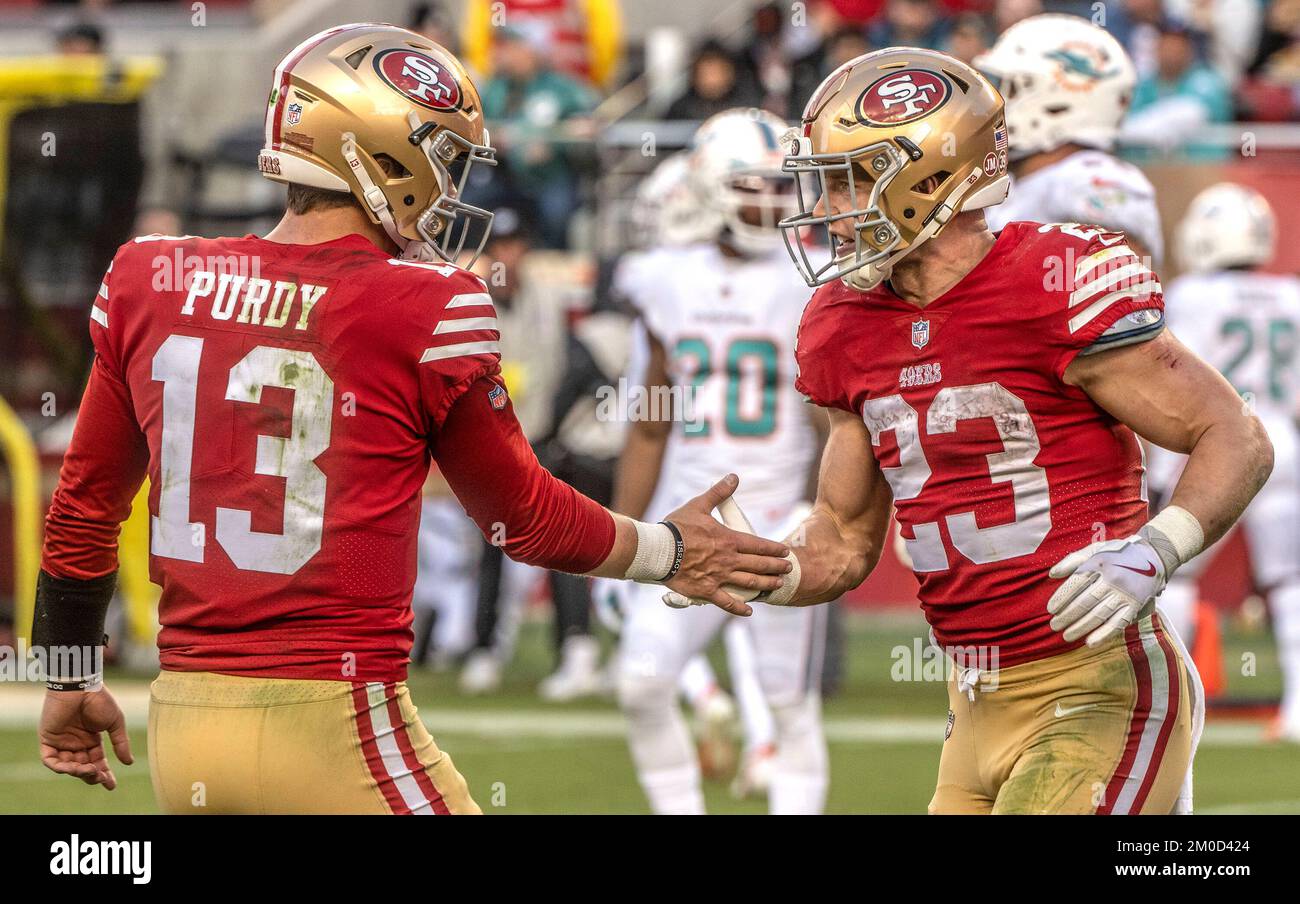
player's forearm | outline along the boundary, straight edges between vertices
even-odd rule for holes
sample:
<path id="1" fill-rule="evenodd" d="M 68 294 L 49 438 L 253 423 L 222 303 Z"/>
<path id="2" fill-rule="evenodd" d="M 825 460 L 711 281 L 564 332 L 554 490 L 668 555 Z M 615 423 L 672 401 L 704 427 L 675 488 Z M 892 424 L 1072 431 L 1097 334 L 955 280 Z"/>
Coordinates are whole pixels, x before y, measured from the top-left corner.
<path id="1" fill-rule="evenodd" d="M 58 484 L 46 516 L 41 567 L 55 578 L 87 580 L 105 576 L 117 570 L 117 548 L 120 526 L 130 513 L 132 501 L 144 479 L 148 463 L 148 446 L 134 419 L 134 414 L 126 387 L 106 371 L 97 357 L 78 412 L 73 438 L 64 457 Z"/>
<path id="2" fill-rule="evenodd" d="M 1272 447 L 1262 425 L 1223 376 L 1185 347 L 1167 330 L 1147 342 L 1074 359 L 1065 372 L 1066 382 L 1080 387 L 1092 400 L 1139 435 L 1163 448 L 1190 456 L 1168 506 L 1184 510 L 1197 523 L 1189 525 L 1188 551 L 1220 539 L 1267 479 L 1272 467 Z"/>
<path id="3" fill-rule="evenodd" d="M 878 562 L 881 552 L 880 538 L 868 536 L 865 531 L 855 531 L 838 522 L 833 513 L 819 506 L 808 519 L 786 539 L 799 563 L 799 583 L 794 595 L 786 605 L 805 606 L 831 601 L 856 588 L 867 578 Z"/>
<path id="4" fill-rule="evenodd" d="M 639 537 L 634 519 L 610 511 L 615 527 L 615 538 L 608 556 L 594 569 L 587 573 L 589 576 L 622 579 L 626 577 L 636 556 L 639 545 Z"/>
<path id="5" fill-rule="evenodd" d="M 1237 519 L 1268 478 L 1273 466 L 1273 447 L 1258 417 L 1244 413 L 1214 422 L 1198 436 L 1188 453 L 1188 460 L 1169 503 L 1185 509 L 1197 519 L 1204 533 L 1204 545 L 1208 546 L 1221 538 Z"/>

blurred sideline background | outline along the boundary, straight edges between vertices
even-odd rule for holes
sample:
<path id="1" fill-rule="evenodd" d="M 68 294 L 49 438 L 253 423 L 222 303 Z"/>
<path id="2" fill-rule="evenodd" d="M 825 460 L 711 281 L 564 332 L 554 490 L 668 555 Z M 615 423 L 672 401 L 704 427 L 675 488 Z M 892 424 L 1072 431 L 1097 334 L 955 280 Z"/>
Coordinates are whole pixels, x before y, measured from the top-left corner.
<path id="1" fill-rule="evenodd" d="M 0 1 L 0 638 L 11 646 L 25 629 L 39 558 L 40 526 L 91 361 L 86 311 L 116 246 L 138 234 L 262 234 L 282 212 L 283 191 L 255 171 L 268 85 L 275 63 L 304 37 L 332 25 L 364 18 L 412 27 L 456 51 L 476 76 L 503 165 L 472 186 L 470 201 L 497 209 L 497 229 L 487 254 L 512 274 L 501 298 L 521 336 L 536 337 L 537 350 L 503 362 L 511 393 L 544 463 L 585 489 L 607 485 L 619 437 L 587 428 L 582 398 L 562 398 L 577 342 L 608 379 L 620 374 L 630 320 L 610 290 L 611 269 L 635 241 L 633 193 L 658 160 L 685 146 L 701 119 L 734 106 L 761 106 L 792 120 L 821 79 L 840 62 L 877 47 L 906 44 L 938 48 L 969 61 L 1015 20 L 1044 11 L 1071 12 L 1100 21 L 1124 43 L 1139 68 L 1137 99 L 1123 135 L 1124 156 L 1144 168 L 1157 189 L 1168 246 L 1191 196 L 1212 183 L 1231 179 L 1267 195 L 1278 217 L 1277 272 L 1300 272 L 1300 103 L 1300 0 L 1116 0 L 1106 3 L 973 0 L 822 0 L 701 4 L 687 0 L 449 0 L 439 3 L 266 0 L 262 2 L 47 3 Z M 440 538 L 423 552 L 412 692 L 441 744 L 452 751 L 489 811 L 495 780 L 511 775 L 510 811 L 641 811 L 645 806 L 632 774 L 617 710 L 599 695 L 545 684 L 568 648 L 606 655 L 612 638 L 586 611 L 554 621 L 545 574 L 492 562 L 451 503 L 434 498 L 425 529 Z M 840 607 L 827 677 L 833 810 L 917 812 L 929 798 L 945 712 L 942 682 L 894 680 L 895 651 L 924 638 L 911 575 L 889 551 L 874 575 Z M 1199 761 L 1198 801 L 1212 809 L 1300 812 L 1300 749 L 1265 742 L 1280 683 L 1265 606 L 1250 583 L 1245 544 L 1234 538 L 1204 573 L 1196 655 L 1211 694 L 1211 727 Z M 153 808 L 143 765 L 114 797 L 43 774 L 34 754 L 35 690 L 0 682 L 0 811 Z M 113 617 L 115 688 L 123 687 L 142 763 L 145 681 L 153 674 L 156 588 L 147 581 L 147 511 L 140 504 L 123 533 L 121 583 Z M 731 801 L 721 784 L 711 790 L 713 810 L 763 808 Z M 1195 105 L 1195 118 L 1166 116 L 1170 99 Z M 466 674 L 477 652 L 492 668 Z M 1168 259 L 1161 278 L 1177 275 Z"/>

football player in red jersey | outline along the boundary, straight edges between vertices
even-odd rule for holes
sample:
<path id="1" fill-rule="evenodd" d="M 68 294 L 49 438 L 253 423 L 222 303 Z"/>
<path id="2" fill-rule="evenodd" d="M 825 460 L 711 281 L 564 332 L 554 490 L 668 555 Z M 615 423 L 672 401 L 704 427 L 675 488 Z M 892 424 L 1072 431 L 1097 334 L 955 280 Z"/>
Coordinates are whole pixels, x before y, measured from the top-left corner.
<path id="1" fill-rule="evenodd" d="M 788 566 L 786 546 L 726 530 L 710 514 L 737 486 L 731 475 L 654 526 L 612 514 L 542 470 L 521 432 L 499 376 L 497 323 L 484 283 L 457 264 L 471 221 L 486 231 L 491 216 L 459 197 L 471 166 L 493 161 L 476 90 L 454 56 L 417 35 L 392 26 L 360 24 L 330 29 L 307 39 L 279 63 L 267 113 L 261 172 L 289 186 L 288 211 L 267 238 L 146 237 L 121 247 L 90 312 L 95 361 L 48 519 L 32 641 L 39 649 L 98 648 L 115 580 L 117 530 L 146 474 L 150 478 L 151 576 L 161 587 L 161 675 L 152 687 L 149 729 L 151 775 L 160 806 L 168 812 L 478 812 L 465 782 L 419 721 L 406 689 L 420 491 L 432 458 L 479 528 L 517 560 L 565 571 L 662 583 L 709 598 L 738 615 L 751 610 L 721 588 L 775 589 Z M 52 673 L 40 730 L 42 760 L 52 770 L 114 788 L 100 733 L 107 731 L 119 760 L 131 762 L 121 714 L 94 667 Z"/>
<path id="2" fill-rule="evenodd" d="M 810 285 L 821 285 L 804 312 L 798 340 L 798 389 L 830 413 L 832 429 L 821 467 L 818 499 L 781 590 L 758 600 L 799 606 L 833 599 L 862 582 L 880 555 L 892 500 L 920 586 L 919 597 L 936 639 L 954 660 L 948 731 L 930 810 L 937 813 L 1168 813 L 1189 806 L 1190 788 L 1182 794 L 1198 731 L 1198 683 L 1178 642 L 1152 604 L 1172 572 L 1225 532 L 1268 476 L 1273 454 L 1266 433 L 1225 380 L 1164 330 L 1160 284 L 1118 234 L 1075 224 L 1011 223 L 994 236 L 981 209 L 1006 197 L 1006 138 L 1001 97 L 976 70 L 940 53 L 900 47 L 857 57 L 830 75 L 807 105 L 801 129 L 788 136 L 787 170 L 816 183 L 817 203 L 785 221 L 788 248 Z M 1149 520 L 1138 437 L 1190 455 L 1170 505 Z M 800 230 L 825 228 L 835 259 L 815 268 L 802 250 Z"/>

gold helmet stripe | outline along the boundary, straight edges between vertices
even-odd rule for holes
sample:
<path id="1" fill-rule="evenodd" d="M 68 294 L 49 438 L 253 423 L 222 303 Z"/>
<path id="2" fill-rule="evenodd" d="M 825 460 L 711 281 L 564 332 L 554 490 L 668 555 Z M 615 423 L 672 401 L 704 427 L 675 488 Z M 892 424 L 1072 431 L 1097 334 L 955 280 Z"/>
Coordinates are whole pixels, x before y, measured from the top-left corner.
<path id="1" fill-rule="evenodd" d="M 280 150 L 280 134 L 283 118 L 285 99 L 288 92 L 290 75 L 294 66 L 312 49 L 332 37 L 346 31 L 376 27 L 368 23 L 353 23 L 326 30 L 306 39 L 286 55 L 277 67 L 274 76 L 275 93 L 274 102 L 270 104 L 265 125 L 265 137 L 266 147 L 276 151 Z"/>

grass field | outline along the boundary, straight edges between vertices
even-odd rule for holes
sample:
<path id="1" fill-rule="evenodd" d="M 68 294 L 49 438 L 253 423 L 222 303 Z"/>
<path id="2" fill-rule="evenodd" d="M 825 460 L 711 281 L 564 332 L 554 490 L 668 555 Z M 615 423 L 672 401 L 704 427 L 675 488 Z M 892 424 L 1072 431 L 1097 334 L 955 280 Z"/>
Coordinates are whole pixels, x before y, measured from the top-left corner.
<path id="1" fill-rule="evenodd" d="M 594 700 L 562 705 L 540 703 L 533 687 L 552 667 L 544 624 L 525 624 L 518 653 L 500 693 L 488 698 L 464 698 L 455 691 L 455 675 L 414 671 L 408 684 L 425 722 L 468 779 L 475 797 L 488 813 L 647 813 L 627 752 L 621 716 L 611 702 Z M 828 810 L 834 813 L 920 813 L 930 798 L 948 708 L 942 683 L 891 681 L 891 649 L 924 635 L 920 621 L 910 616 L 856 616 L 849 622 L 844 687 L 825 707 L 831 758 L 831 785 Z M 143 714 L 147 681 L 115 674 L 108 680 L 129 713 L 136 766 L 116 768 L 120 787 L 111 794 L 44 771 L 35 753 L 34 721 L 39 692 L 30 687 L 0 688 L 0 813 L 155 813 L 149 779 Z M 1197 760 L 1196 804 L 1201 813 L 1300 813 L 1300 746 L 1263 743 L 1264 723 L 1235 717 L 1218 710 L 1212 712 Z M 1230 669 L 1228 696 L 1237 700 L 1276 698 L 1280 680 L 1268 635 L 1261 631 L 1229 631 L 1224 660 L 1231 665 L 1242 661 L 1242 653 L 1257 654 L 1256 674 L 1248 677 Z M 762 813 L 763 801 L 732 801 L 724 784 L 709 784 L 706 790 L 711 813 Z"/>

